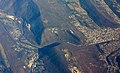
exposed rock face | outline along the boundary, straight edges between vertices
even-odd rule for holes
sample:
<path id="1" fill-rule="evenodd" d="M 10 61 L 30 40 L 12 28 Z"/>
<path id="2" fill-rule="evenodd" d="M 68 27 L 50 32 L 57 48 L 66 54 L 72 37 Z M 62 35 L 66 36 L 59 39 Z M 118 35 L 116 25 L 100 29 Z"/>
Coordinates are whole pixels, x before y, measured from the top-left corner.
<path id="1" fill-rule="evenodd" d="M 21 18 L 26 22 L 30 24 L 31 24 L 31 30 L 35 36 L 36 40 L 37 43 L 40 44 L 41 35 L 44 29 L 44 27 L 41 20 L 40 16 L 41 16 L 40 12 L 36 4 L 31 0 L 19 0 L 21 1 L 13 0 L 8 0 L 10 1 L 6 0 L 4 1 L 2 0 L 0 2 L 0 9 L 1 9 L 8 13 L 16 16 Z"/>
<path id="2" fill-rule="evenodd" d="M 98 9 L 95 8 L 95 5 L 94 7 L 90 0 L 79 0 L 81 5 L 87 12 L 90 18 L 97 24 L 101 27 L 118 27 L 119 25 L 119 24 L 111 21 L 106 18 L 100 13 Z"/>
<path id="3" fill-rule="evenodd" d="M 106 0 L 105 1 L 115 14 L 120 18 L 120 12 L 116 11 L 120 9 L 116 7 L 118 6 L 112 4 L 114 3 L 112 1 L 114 0 L 108 0 L 110 1 Z M 116 0 L 116 2 L 119 6 L 120 4 L 120 0 Z"/>
<path id="4" fill-rule="evenodd" d="M 103 0 L 97 1 L 99 0 L 0 0 L 0 48 L 1 50 L 1 45 L 5 51 L 6 55 L 7 57 L 8 55 L 8 60 L 9 64 L 8 65 L 5 57 L 5 59 L 8 70 L 11 71 L 11 70 L 15 73 L 119 73 L 120 69 L 120 39 L 119 41 L 120 22 L 117 16 L 108 6 Z M 1 61 L 1 51 L 0 53 L 0 63 Z M 119 2 L 120 4 L 120 0 L 115 0 L 113 0 Z M 1 70 L 1 64 L 0 66 L 0 72 Z M 11 72 L 7 72 L 5 73 L 9 73 Z M 107 7 L 103 6 L 106 5 Z M 45 30 L 43 29 L 46 28 Z M 35 41 L 34 39 L 35 36 Z M 38 44 L 35 43 L 37 42 Z"/>

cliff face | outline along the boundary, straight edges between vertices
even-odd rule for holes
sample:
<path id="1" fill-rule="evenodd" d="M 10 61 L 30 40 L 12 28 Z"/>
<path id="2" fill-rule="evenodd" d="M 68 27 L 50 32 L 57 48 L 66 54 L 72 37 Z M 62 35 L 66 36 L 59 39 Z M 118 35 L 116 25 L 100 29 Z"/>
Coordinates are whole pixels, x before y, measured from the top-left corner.
<path id="1" fill-rule="evenodd" d="M 90 18 L 97 24 L 101 27 L 118 27 L 119 24 L 111 21 L 112 20 L 108 20 L 107 18 L 104 18 L 106 17 L 102 15 L 96 7 L 95 9 L 95 7 L 91 2 L 90 0 L 79 0 L 81 5 L 87 12 Z"/>
<path id="2" fill-rule="evenodd" d="M 8 13 L 16 16 L 21 18 L 26 22 L 30 24 L 31 24 L 31 30 L 33 33 L 36 39 L 36 41 L 39 45 L 40 43 L 41 35 L 44 29 L 44 27 L 41 20 L 40 16 L 41 16 L 40 12 L 36 4 L 31 0 L 18 0 L 20 1 L 15 0 L 11 0 L 7 1 L 9 0 L 3 0 L 5 1 L 1 0 L 0 3 L 0 9 L 1 9 Z"/>
<path id="3" fill-rule="evenodd" d="M 120 9 L 116 7 L 118 6 L 117 5 L 113 5 L 113 1 L 112 3 L 113 0 L 108 0 L 110 1 L 106 0 L 105 0 L 106 4 L 110 7 L 115 14 L 120 18 L 120 12 L 116 11 Z M 116 0 L 117 4 L 120 5 L 120 0 Z"/>

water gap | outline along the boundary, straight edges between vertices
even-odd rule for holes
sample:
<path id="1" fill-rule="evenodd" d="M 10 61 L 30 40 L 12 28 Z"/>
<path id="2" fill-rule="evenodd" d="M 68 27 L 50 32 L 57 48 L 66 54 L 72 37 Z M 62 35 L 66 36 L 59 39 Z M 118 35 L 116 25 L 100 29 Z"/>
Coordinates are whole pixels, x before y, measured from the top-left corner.
<path id="1" fill-rule="evenodd" d="M 28 1 L 24 0 L 19 1 L 21 2 L 17 1 L 16 2 L 14 5 L 15 13 L 16 16 L 21 17 L 25 22 L 26 20 L 26 22 L 31 24 L 31 30 L 33 33 L 35 37 L 36 42 L 39 44 L 41 43 L 42 35 L 42 34 L 44 30 L 44 26 L 41 20 L 41 16 L 40 11 L 37 5 L 31 0 L 26 0 Z M 67 72 L 68 73 L 68 69 L 67 71 L 65 64 L 64 66 L 64 63 L 60 58 L 56 51 L 53 47 L 54 47 L 60 44 L 61 43 L 55 42 L 56 43 L 48 44 L 48 45 L 41 48 L 38 48 L 38 52 L 39 50 L 38 55 L 40 51 L 41 52 L 44 59 L 45 56 L 48 56 L 48 60 L 49 60 L 52 66 L 52 63 L 54 67 L 55 66 L 57 68 L 55 69 L 59 71 L 59 73 L 65 72 L 63 73 Z M 56 73 L 55 72 L 50 70 L 52 73 Z M 41 59 L 41 57 L 40 57 L 41 55 L 39 55 L 39 59 Z M 21 4 L 23 4 L 23 9 L 21 5 Z M 47 63 L 45 66 L 47 67 Z M 51 69 L 54 70 L 53 68 Z M 24 5 L 25 3 L 25 7 Z M 49 71 L 49 69 L 47 70 Z"/>

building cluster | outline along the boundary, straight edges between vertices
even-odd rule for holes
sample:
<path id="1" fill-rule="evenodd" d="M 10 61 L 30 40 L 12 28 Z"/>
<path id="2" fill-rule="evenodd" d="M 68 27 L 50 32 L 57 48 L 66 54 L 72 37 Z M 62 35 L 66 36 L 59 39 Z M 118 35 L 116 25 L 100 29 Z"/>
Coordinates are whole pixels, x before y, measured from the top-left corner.
<path id="1" fill-rule="evenodd" d="M 119 32 L 118 32 L 120 29 L 118 28 L 113 29 L 115 28 L 108 28 L 110 27 L 106 28 L 102 28 L 97 25 L 88 15 L 86 11 L 80 6 L 79 2 L 73 1 L 75 2 L 71 2 L 67 3 L 68 7 L 72 10 L 73 10 L 75 15 L 68 16 L 70 17 L 68 18 L 72 19 L 74 20 L 70 22 L 73 23 L 76 28 L 85 35 L 86 39 L 86 44 L 89 44 L 90 45 L 99 43 L 112 40 L 118 40 L 119 38 Z M 104 1 L 94 0 L 95 3 L 93 4 L 97 4 L 99 10 L 99 7 L 102 7 L 101 11 L 102 10 L 103 10 L 109 14 L 111 14 L 109 15 L 116 19 L 116 23 L 117 21 L 119 24 L 119 19 L 112 11 Z"/>

